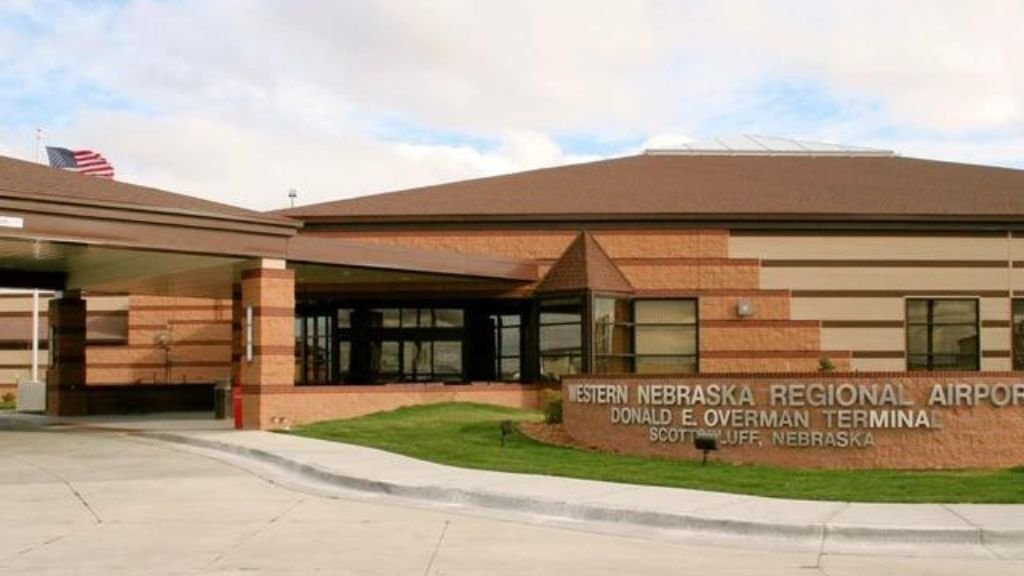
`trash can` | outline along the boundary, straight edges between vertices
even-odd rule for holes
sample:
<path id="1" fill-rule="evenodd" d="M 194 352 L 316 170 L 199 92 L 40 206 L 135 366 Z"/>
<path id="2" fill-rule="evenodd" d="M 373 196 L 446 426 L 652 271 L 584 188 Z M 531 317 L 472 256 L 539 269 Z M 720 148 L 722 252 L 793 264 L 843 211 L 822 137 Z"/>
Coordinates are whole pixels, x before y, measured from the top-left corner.
<path id="1" fill-rule="evenodd" d="M 231 393 L 231 384 L 229 380 L 223 380 L 216 383 L 214 389 L 214 413 L 215 419 L 226 419 L 230 417 L 232 404 Z"/>

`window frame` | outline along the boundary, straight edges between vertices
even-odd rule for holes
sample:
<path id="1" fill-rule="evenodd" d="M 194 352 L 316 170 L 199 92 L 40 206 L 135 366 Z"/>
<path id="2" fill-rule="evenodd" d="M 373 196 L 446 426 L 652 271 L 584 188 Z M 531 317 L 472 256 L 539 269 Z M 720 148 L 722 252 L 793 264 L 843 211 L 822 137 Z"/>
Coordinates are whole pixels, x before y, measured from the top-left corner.
<path id="1" fill-rule="evenodd" d="M 1010 297 L 1010 316 L 1009 320 L 1010 334 L 1010 340 L 1009 344 L 1011 357 L 1011 369 L 1014 371 L 1024 371 L 1024 349 L 1018 353 L 1016 338 L 1017 324 L 1015 320 L 1017 304 L 1020 303 L 1022 310 L 1022 317 L 1024 317 L 1024 298 L 1018 297 Z M 1022 329 L 1022 338 L 1024 338 L 1024 320 L 1019 324 Z"/>
<path id="2" fill-rule="evenodd" d="M 612 322 L 613 331 L 617 326 L 627 326 L 629 332 L 630 352 L 626 354 L 597 354 L 596 350 L 591 350 L 593 373 L 615 373 L 613 372 L 598 372 L 597 367 L 601 358 L 617 359 L 626 358 L 630 370 L 625 374 L 659 374 L 655 372 L 638 372 L 638 360 L 654 358 L 671 358 L 692 360 L 694 371 L 680 373 L 700 373 L 700 297 L 677 297 L 669 296 L 630 298 L 624 298 L 609 294 L 594 294 L 592 301 L 592 308 L 594 312 L 591 324 L 592 339 L 597 329 L 596 312 L 598 299 L 605 299 L 617 301 L 623 300 L 628 303 L 630 313 L 628 322 Z M 693 328 L 694 349 L 692 354 L 678 353 L 643 353 L 639 351 L 637 344 L 638 327 Z M 637 303 L 657 301 L 690 302 L 693 306 L 693 323 L 667 322 L 638 322 Z"/>
<path id="3" fill-rule="evenodd" d="M 700 300 L 696 297 L 659 297 L 655 298 L 638 298 L 633 300 L 633 318 L 634 322 L 633 343 L 634 361 L 633 374 L 660 374 L 650 372 L 642 373 L 637 371 L 637 360 L 641 358 L 692 358 L 694 369 L 693 373 L 700 373 Z M 693 354 L 655 354 L 639 352 L 636 343 L 636 327 L 692 327 L 694 335 L 694 349 Z M 693 303 L 693 323 L 668 323 L 664 322 L 652 323 L 642 323 L 637 321 L 636 303 L 646 301 L 685 301 Z"/>
<path id="4" fill-rule="evenodd" d="M 905 367 L 908 372 L 961 371 L 968 372 L 980 372 L 982 358 L 980 297 L 944 297 L 916 296 L 904 298 Z M 975 360 L 974 368 L 959 368 L 955 370 L 935 369 L 934 356 L 952 356 L 948 354 L 943 354 L 934 352 L 934 306 L 935 302 L 971 302 L 974 306 L 975 317 L 973 325 L 975 329 L 976 339 L 973 355 L 958 354 L 952 355 L 958 357 L 968 357 L 973 356 Z M 911 328 L 916 326 L 924 326 L 927 330 L 928 351 L 924 354 L 916 354 L 911 352 Z M 924 324 L 911 322 L 910 311 L 911 302 L 928 302 L 926 321 Z M 926 356 L 926 368 L 913 368 L 911 356 Z M 938 326 L 969 326 L 973 324 L 965 322 L 938 324 Z"/>
<path id="5" fill-rule="evenodd" d="M 542 382 L 547 381 L 560 381 L 565 374 L 558 374 L 552 379 L 545 378 L 544 367 L 545 358 L 567 358 L 571 366 L 574 358 L 578 359 L 579 370 L 578 374 L 590 373 L 590 359 L 592 355 L 590 351 L 590 328 L 592 324 L 592 298 L 581 294 L 569 294 L 540 299 L 537 304 L 536 321 L 536 348 L 537 380 Z M 579 334 L 579 345 L 576 353 L 546 353 L 543 349 L 543 337 L 544 327 L 578 326 Z M 579 320 L 571 322 L 544 322 L 545 306 L 560 305 L 554 303 L 559 303 L 569 306 L 577 306 Z M 560 313 L 556 310 L 550 313 Z"/>

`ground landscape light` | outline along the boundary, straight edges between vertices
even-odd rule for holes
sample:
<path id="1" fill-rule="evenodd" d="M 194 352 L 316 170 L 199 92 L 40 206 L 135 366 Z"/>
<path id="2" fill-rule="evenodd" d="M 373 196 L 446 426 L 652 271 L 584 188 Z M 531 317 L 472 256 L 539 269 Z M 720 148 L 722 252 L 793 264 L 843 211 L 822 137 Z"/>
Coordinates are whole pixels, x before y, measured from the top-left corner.
<path id="1" fill-rule="evenodd" d="M 703 452 L 702 465 L 706 465 L 709 452 L 718 450 L 718 437 L 714 433 L 706 432 L 698 432 L 694 437 L 694 448 Z"/>

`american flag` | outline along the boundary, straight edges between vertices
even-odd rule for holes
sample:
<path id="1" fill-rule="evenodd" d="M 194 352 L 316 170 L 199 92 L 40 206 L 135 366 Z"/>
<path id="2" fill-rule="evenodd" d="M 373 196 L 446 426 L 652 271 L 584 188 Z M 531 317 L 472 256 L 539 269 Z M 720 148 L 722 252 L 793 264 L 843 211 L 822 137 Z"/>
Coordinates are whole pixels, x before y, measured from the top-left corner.
<path id="1" fill-rule="evenodd" d="M 51 147 L 46 147 L 49 163 L 51 167 L 67 169 L 84 174 L 108 178 L 114 178 L 114 167 L 100 154 L 90 150 L 70 150 L 65 148 Z"/>

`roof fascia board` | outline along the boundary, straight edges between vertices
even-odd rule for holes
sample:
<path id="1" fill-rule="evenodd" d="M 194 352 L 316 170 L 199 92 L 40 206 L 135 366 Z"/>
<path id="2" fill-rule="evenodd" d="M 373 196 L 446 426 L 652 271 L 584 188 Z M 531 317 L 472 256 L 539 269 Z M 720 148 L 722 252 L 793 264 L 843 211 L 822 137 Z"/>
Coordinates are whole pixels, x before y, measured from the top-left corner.
<path id="1" fill-rule="evenodd" d="M 135 210 L 120 206 L 104 206 L 13 198 L 0 196 L 0 209 L 10 212 L 98 219 L 103 220 L 167 225 L 223 231 L 235 231 L 256 234 L 287 237 L 294 235 L 301 224 L 267 222 L 211 217 L 207 215 L 197 215 L 184 211 L 177 212 L 170 210 Z"/>
<path id="2" fill-rule="evenodd" d="M 496 259 L 449 252 L 423 250 L 374 245 L 336 239 L 305 236 L 300 235 L 289 239 L 287 259 L 291 262 L 386 270 L 414 272 L 455 276 L 528 282 L 537 281 L 538 269 L 536 264 L 529 261 Z"/>
<path id="3" fill-rule="evenodd" d="M 126 202 L 115 202 L 50 195 L 4 189 L 0 189 L 0 200 L 9 198 L 17 201 L 22 200 L 46 205 L 88 207 L 135 213 L 150 213 L 160 215 L 182 216 L 191 218 L 242 223 L 296 229 L 302 226 L 301 222 L 292 218 L 255 212 L 251 215 L 238 215 L 178 208 L 173 208 Z"/>

